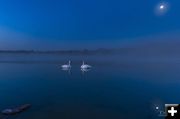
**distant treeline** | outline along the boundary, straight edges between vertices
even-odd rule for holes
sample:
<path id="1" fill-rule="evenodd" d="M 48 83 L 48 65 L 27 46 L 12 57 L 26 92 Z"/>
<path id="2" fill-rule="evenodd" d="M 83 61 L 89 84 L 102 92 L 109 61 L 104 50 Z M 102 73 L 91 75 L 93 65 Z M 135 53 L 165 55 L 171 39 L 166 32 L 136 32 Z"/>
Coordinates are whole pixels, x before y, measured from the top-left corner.
<path id="1" fill-rule="evenodd" d="M 0 53 L 3 53 L 16 54 L 14 53 L 18 54 L 16 53 L 21 54 L 111 54 L 117 52 L 117 49 L 109 49 L 99 48 L 101 49 L 91 50 L 86 49 L 80 50 L 49 50 L 45 51 L 35 50 L 0 50 Z"/>
<path id="2" fill-rule="evenodd" d="M 86 49 L 80 50 L 48 50 L 44 51 L 36 50 L 0 50 L 0 54 L 34 54 L 50 54 L 69 55 L 88 55 L 105 54 L 119 54 L 125 56 L 143 56 L 160 56 L 179 55 L 180 53 L 180 48 L 178 47 L 169 47 L 161 45 L 156 45 L 158 46 L 151 46 L 135 47 L 117 48 L 111 49 L 101 48 L 93 50 Z"/>

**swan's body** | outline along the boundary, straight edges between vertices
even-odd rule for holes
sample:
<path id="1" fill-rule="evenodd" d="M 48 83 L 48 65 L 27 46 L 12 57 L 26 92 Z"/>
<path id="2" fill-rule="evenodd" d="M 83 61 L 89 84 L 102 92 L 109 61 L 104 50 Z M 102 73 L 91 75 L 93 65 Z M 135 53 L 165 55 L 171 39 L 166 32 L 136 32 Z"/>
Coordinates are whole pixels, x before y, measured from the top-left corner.
<path id="1" fill-rule="evenodd" d="M 87 64 L 84 63 L 84 60 L 82 66 L 81 64 L 81 69 L 87 69 L 91 68 L 91 66 Z"/>
<path id="2" fill-rule="evenodd" d="M 68 62 L 70 63 L 62 65 L 61 67 L 64 69 L 70 69 L 71 67 L 71 61 Z"/>

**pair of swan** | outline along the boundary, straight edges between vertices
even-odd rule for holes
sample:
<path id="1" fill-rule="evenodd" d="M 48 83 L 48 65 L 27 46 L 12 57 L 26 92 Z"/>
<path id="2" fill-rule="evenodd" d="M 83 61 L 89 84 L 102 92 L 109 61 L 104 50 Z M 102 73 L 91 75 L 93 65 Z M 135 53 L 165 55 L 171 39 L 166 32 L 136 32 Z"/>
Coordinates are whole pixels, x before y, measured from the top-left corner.
<path id="1" fill-rule="evenodd" d="M 70 69 L 71 67 L 71 61 L 69 61 L 68 64 L 65 64 L 61 66 L 63 69 Z M 84 63 L 84 60 L 80 68 L 83 69 L 87 69 L 91 68 L 91 66 L 87 64 Z"/>

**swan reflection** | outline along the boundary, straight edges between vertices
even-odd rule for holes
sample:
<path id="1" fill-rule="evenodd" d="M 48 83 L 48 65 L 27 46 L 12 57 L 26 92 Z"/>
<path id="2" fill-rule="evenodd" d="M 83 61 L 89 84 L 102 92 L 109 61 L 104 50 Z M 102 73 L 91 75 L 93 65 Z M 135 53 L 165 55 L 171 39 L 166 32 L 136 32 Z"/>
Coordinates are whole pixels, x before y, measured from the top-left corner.
<path id="1" fill-rule="evenodd" d="M 71 68 L 66 67 L 62 67 L 62 70 L 68 72 L 68 74 L 71 74 Z"/>
<path id="2" fill-rule="evenodd" d="M 82 73 L 84 74 L 86 72 L 90 71 L 92 69 L 81 69 Z"/>
<path id="3" fill-rule="evenodd" d="M 64 68 L 66 67 L 62 68 L 63 71 L 68 71 L 72 69 L 70 68 Z"/>

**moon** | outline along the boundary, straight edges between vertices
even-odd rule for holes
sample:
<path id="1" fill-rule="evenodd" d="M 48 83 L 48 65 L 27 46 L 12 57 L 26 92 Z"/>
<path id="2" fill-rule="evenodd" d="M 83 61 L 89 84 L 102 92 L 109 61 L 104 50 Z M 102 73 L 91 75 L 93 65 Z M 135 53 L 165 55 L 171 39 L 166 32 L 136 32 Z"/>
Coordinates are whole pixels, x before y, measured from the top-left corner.
<path id="1" fill-rule="evenodd" d="M 155 14 L 159 16 L 165 15 L 168 11 L 169 9 L 169 3 L 165 2 L 160 2 L 162 3 L 158 3 L 155 8 Z"/>
<path id="2" fill-rule="evenodd" d="M 160 8 L 161 10 L 164 9 L 164 5 L 160 5 Z"/>

